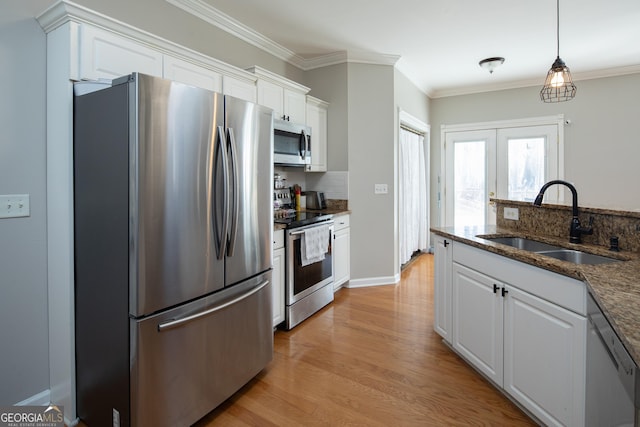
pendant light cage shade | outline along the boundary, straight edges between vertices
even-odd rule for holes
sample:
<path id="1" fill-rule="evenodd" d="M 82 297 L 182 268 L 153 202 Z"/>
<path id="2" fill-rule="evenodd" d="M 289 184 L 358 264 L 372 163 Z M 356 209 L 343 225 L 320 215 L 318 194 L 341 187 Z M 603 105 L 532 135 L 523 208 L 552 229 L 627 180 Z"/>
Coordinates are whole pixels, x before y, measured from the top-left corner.
<path id="1" fill-rule="evenodd" d="M 560 47 L 560 42 L 559 37 L 560 33 L 559 14 L 559 0 L 556 3 L 557 8 L 556 13 L 556 25 L 557 57 L 548 73 L 543 87 L 540 92 L 541 100 L 546 103 L 550 103 L 567 101 L 573 99 L 575 96 L 577 88 L 573 83 L 569 69 L 559 55 Z"/>
<path id="2" fill-rule="evenodd" d="M 576 85 L 572 82 L 572 78 L 569 69 L 563 61 L 558 57 L 548 72 L 544 85 L 540 92 L 541 100 L 546 103 L 562 102 L 570 100 L 574 98 L 577 90 Z"/>

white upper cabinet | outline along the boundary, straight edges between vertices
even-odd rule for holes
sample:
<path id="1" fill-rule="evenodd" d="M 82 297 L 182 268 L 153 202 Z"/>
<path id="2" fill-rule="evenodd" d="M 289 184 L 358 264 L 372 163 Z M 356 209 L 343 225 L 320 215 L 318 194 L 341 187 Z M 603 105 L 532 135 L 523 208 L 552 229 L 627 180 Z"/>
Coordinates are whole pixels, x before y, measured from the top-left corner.
<path id="1" fill-rule="evenodd" d="M 101 78 L 110 79 L 137 72 L 159 77 L 163 76 L 163 56 L 160 52 L 135 41 L 108 31 L 88 25 L 81 25 L 80 30 L 80 44 L 79 48 L 80 79 L 92 80 Z"/>
<path id="2" fill-rule="evenodd" d="M 306 100 L 306 124 L 311 127 L 311 164 L 306 166 L 305 170 L 309 172 L 323 172 L 327 171 L 328 120 L 328 108 L 329 104 L 312 96 L 307 95 Z"/>
<path id="3" fill-rule="evenodd" d="M 283 114 L 286 118 L 286 120 L 296 123 L 305 123 L 306 113 L 306 97 L 304 93 L 288 89 L 284 89 L 284 95 L 283 97 L 284 101 Z"/>
<path id="4" fill-rule="evenodd" d="M 177 58 L 167 55 L 163 57 L 164 65 L 164 77 L 175 81 L 221 93 L 222 91 L 222 75 L 212 70 L 196 64 Z"/>
<path id="5" fill-rule="evenodd" d="M 257 86 L 257 103 L 274 110 L 274 118 L 281 119 L 297 123 L 306 123 L 306 94 L 311 89 L 256 66 L 247 69 L 258 77 Z"/>
<path id="6" fill-rule="evenodd" d="M 228 75 L 223 75 L 223 93 L 243 100 L 255 103 L 257 102 L 256 86 L 255 81 L 250 81 L 233 77 Z"/>

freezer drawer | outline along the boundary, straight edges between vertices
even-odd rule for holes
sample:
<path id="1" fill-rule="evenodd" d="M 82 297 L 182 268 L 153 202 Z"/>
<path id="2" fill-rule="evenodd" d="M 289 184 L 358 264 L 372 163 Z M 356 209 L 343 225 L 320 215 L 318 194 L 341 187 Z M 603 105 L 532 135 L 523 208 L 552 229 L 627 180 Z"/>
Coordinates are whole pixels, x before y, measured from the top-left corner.
<path id="1" fill-rule="evenodd" d="M 189 426 L 205 415 L 233 394 L 264 368 L 272 360 L 273 342 L 271 303 L 271 272 L 220 292 L 212 297 L 205 298 L 143 320 L 131 320 L 132 371 L 131 376 L 131 417 L 133 426 Z"/>

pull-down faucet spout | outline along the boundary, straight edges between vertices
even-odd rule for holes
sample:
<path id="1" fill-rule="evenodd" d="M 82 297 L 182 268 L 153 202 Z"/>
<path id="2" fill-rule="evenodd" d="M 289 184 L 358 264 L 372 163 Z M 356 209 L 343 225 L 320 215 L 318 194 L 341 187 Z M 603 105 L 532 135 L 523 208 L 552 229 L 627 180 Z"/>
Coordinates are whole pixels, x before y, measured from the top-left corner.
<path id="1" fill-rule="evenodd" d="M 593 217 L 590 221 L 589 226 L 585 227 L 581 226 L 578 216 L 578 197 L 576 188 L 569 182 L 562 180 L 552 180 L 543 185 L 533 204 L 535 206 L 541 206 L 543 197 L 546 190 L 551 186 L 555 184 L 561 184 L 567 186 L 572 193 L 572 218 L 570 228 L 570 243 L 581 243 L 581 234 L 592 234 L 593 230 L 591 226 Z"/>

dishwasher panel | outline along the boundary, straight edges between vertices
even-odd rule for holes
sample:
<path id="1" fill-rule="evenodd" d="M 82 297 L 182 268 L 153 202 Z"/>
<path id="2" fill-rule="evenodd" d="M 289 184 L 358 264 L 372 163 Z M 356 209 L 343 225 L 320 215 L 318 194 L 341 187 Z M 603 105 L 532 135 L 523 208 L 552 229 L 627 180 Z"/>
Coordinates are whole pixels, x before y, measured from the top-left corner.
<path id="1" fill-rule="evenodd" d="M 588 300 L 587 304 L 589 320 L 587 342 L 586 417 L 587 427 L 612 426 L 634 426 L 634 420 L 635 412 L 634 403 L 636 375 L 634 362 L 628 354 L 592 296 L 588 293 Z"/>

